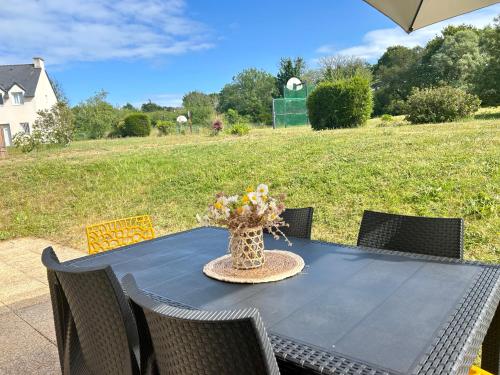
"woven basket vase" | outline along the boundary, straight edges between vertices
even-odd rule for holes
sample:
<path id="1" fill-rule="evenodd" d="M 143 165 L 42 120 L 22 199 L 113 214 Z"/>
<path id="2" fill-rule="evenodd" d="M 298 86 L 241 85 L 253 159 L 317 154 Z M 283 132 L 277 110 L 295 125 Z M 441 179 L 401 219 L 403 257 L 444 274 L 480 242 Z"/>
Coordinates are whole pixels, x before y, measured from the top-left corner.
<path id="1" fill-rule="evenodd" d="M 262 227 L 256 227 L 252 228 L 247 228 L 236 231 L 230 231 L 230 237 L 229 248 L 231 255 L 233 268 L 245 270 L 261 267 L 265 263 L 264 252 L 263 230 Z"/>

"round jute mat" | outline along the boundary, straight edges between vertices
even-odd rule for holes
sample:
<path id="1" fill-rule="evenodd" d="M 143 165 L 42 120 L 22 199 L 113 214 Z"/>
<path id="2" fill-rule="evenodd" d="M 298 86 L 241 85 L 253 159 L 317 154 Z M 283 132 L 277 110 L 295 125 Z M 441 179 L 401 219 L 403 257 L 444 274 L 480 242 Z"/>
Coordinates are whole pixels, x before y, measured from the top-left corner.
<path id="1" fill-rule="evenodd" d="M 263 283 L 277 281 L 296 275 L 303 269 L 305 264 L 303 259 L 298 255 L 289 251 L 273 250 L 265 250 L 265 261 L 264 265 L 258 268 L 246 270 L 239 270 L 232 267 L 232 262 L 230 254 L 220 257 L 208 263 L 204 266 L 203 271 L 209 277 L 222 281 L 234 283 Z"/>

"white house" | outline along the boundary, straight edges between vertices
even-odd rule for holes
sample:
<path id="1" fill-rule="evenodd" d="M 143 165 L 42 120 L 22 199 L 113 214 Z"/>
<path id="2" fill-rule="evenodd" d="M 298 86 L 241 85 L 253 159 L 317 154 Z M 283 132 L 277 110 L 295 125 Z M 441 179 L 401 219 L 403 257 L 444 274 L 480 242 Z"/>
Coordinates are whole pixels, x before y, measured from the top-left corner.
<path id="1" fill-rule="evenodd" d="M 14 135 L 19 132 L 23 132 L 30 133 L 33 123 L 37 117 L 37 111 L 45 109 L 50 109 L 57 101 L 56 95 L 45 69 L 44 62 L 42 58 L 35 57 L 32 64 L 8 65 L 0 65 L 0 129 L 3 133 L 6 146 L 10 146 Z"/>

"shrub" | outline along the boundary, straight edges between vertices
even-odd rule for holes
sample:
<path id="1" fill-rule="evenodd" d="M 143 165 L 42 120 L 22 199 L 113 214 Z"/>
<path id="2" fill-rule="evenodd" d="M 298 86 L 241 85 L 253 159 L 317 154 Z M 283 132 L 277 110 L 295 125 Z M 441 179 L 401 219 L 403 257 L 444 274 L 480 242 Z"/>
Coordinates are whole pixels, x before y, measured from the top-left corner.
<path id="1" fill-rule="evenodd" d="M 119 110 L 107 102 L 107 93 L 103 91 L 100 91 L 93 96 L 73 107 L 72 111 L 74 115 L 77 135 L 77 138 L 84 139 L 97 139 L 105 137 L 112 130 L 112 127 L 122 116 Z"/>
<path id="2" fill-rule="evenodd" d="M 383 114 L 380 119 L 381 119 L 381 121 L 386 123 L 391 122 L 394 120 L 393 116 L 389 114 Z"/>
<path id="3" fill-rule="evenodd" d="M 32 135 L 22 132 L 20 132 L 15 134 L 12 140 L 13 144 L 15 147 L 20 149 L 23 153 L 27 153 L 32 151 L 36 148 L 40 146 L 40 143 L 38 137 L 33 137 Z"/>
<path id="4" fill-rule="evenodd" d="M 273 123 L 273 117 L 272 113 L 261 113 L 260 115 L 259 113 L 258 120 L 259 124 L 264 125 L 272 125 Z"/>
<path id="5" fill-rule="evenodd" d="M 250 127 L 248 124 L 244 123 L 237 123 L 239 124 L 235 124 L 230 128 L 229 133 L 233 135 L 243 136 L 244 135 L 248 134 L 250 131 Z"/>
<path id="6" fill-rule="evenodd" d="M 241 119 L 241 117 L 236 110 L 232 109 L 228 109 L 226 113 L 225 112 L 225 117 L 228 124 L 233 125 L 238 123 Z"/>
<path id="7" fill-rule="evenodd" d="M 161 135 L 170 135 L 175 133 L 176 131 L 176 126 L 177 126 L 175 121 L 163 120 L 157 120 L 156 125 Z"/>
<path id="8" fill-rule="evenodd" d="M 20 148 L 22 152 L 30 152 L 43 144 L 55 144 L 65 146 L 71 142 L 74 131 L 74 120 L 72 110 L 63 102 L 58 102 L 52 106 L 50 110 L 41 110 L 37 112 L 37 117 L 33 124 L 33 129 L 31 134 L 17 133 L 13 140 L 14 147 Z"/>
<path id="9" fill-rule="evenodd" d="M 475 95 L 469 94 L 460 89 L 447 86 L 423 89 L 415 89 L 409 97 L 406 104 L 406 108 L 407 114 L 406 119 L 412 123 L 416 124 L 421 123 L 429 123 L 450 122 L 470 116 L 479 109 L 481 102 L 479 98 Z"/>
<path id="10" fill-rule="evenodd" d="M 373 108 L 373 98 L 369 79 L 365 77 L 356 76 L 351 78 L 339 80 L 334 82 L 326 82 L 320 83 L 307 99 L 307 105 L 310 121 L 313 129 L 317 130 L 339 128 L 345 128 L 356 127 L 366 122 L 370 116 Z"/>
<path id="11" fill-rule="evenodd" d="M 212 124 L 212 128 L 213 132 L 214 135 L 218 135 L 221 130 L 222 132 L 223 128 L 223 123 L 220 119 L 216 119 Z"/>
<path id="12" fill-rule="evenodd" d="M 135 113 L 127 116 L 124 120 L 122 130 L 122 136 L 137 136 L 141 137 L 148 136 L 151 130 L 150 119 L 146 114 L 142 113 Z"/>

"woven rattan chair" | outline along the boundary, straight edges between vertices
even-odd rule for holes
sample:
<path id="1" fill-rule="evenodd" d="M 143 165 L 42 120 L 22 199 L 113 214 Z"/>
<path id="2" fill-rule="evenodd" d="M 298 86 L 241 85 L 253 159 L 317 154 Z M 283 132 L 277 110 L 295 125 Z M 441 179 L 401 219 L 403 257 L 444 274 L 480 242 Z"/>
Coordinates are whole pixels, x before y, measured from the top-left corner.
<path id="1" fill-rule="evenodd" d="M 311 206 L 306 208 L 288 208 L 283 212 L 281 216 L 284 220 L 289 226 L 280 227 L 280 230 L 288 237 L 304 238 L 309 239 L 311 238 L 311 234 L 313 217 L 313 212 L 314 210 Z"/>
<path id="2" fill-rule="evenodd" d="M 150 215 L 143 215 L 132 217 L 124 218 L 87 226 L 86 230 L 89 254 L 93 254 L 114 249 L 120 247 L 155 238 L 155 233 Z"/>
<path id="3" fill-rule="evenodd" d="M 124 287 L 131 300 L 139 307 L 143 309 L 149 328 L 156 355 L 159 372 L 163 374 L 187 375 L 194 374 L 217 375 L 236 375 L 279 374 L 278 366 L 269 340 L 257 309 L 248 309 L 236 311 L 205 311 L 180 309 L 157 301 L 148 296 L 138 288 L 132 275 L 128 274 L 123 280 Z"/>
<path id="4" fill-rule="evenodd" d="M 357 244 L 359 246 L 437 256 L 462 259 L 463 255 L 463 219 L 457 218 L 435 218 L 408 216 L 370 211 L 365 211 L 361 223 Z"/>
<path id="5" fill-rule="evenodd" d="M 63 373 L 119 374 L 128 375 L 152 372 L 151 357 L 152 347 L 147 345 L 148 341 L 147 332 L 141 331 L 141 342 L 138 333 L 137 324 L 127 300 L 110 266 L 80 269 L 68 267 L 60 263 L 53 249 L 50 247 L 45 249 L 42 255 L 42 262 L 47 267 L 52 300 L 58 347 L 60 355 Z"/>

